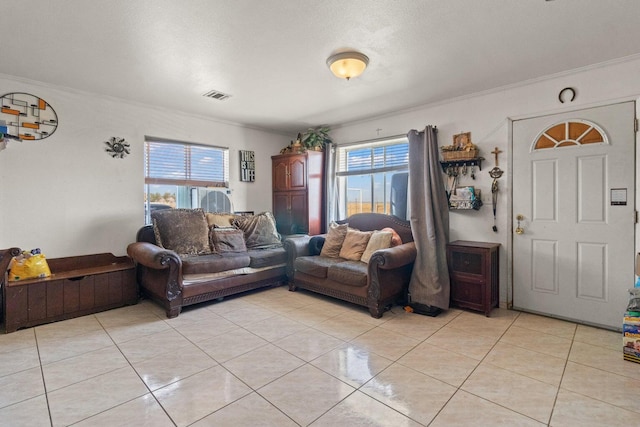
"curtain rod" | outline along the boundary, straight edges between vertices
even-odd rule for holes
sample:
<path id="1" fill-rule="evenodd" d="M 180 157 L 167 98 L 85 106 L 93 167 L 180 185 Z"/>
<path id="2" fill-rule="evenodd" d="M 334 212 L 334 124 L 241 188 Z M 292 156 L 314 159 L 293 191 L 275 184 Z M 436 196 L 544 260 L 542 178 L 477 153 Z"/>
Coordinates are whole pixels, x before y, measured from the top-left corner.
<path id="1" fill-rule="evenodd" d="M 229 150 L 229 146 L 222 146 L 210 144 L 196 142 L 186 141 L 174 139 L 155 137 L 147 135 L 144 136 L 146 142 L 150 142 L 171 143 L 198 146 L 213 148 L 224 149 Z"/>
<path id="2" fill-rule="evenodd" d="M 434 125 L 432 126 L 435 132 L 437 132 L 438 131 L 437 126 Z M 420 131 L 416 130 L 418 133 L 423 132 L 425 131 Z M 425 128 L 429 126 L 430 125 L 426 125 Z"/>
<path id="3" fill-rule="evenodd" d="M 395 135 L 384 137 L 359 141 L 346 143 L 335 144 L 336 146 L 345 147 L 343 146 L 357 145 L 367 143 L 373 143 L 385 141 L 390 140 L 405 138 L 407 137 L 407 134 L 401 134 L 399 135 Z"/>
<path id="4" fill-rule="evenodd" d="M 354 142 L 335 144 L 336 148 L 338 146 L 342 147 L 346 146 L 362 144 L 367 143 L 372 143 L 381 142 L 387 140 L 391 140 L 395 139 L 406 138 L 408 134 L 408 131 L 406 134 L 392 135 L 392 136 L 377 138 L 376 139 L 362 140 Z M 438 132 L 437 126 L 433 126 L 434 131 Z M 421 130 L 417 132 L 422 132 Z"/>

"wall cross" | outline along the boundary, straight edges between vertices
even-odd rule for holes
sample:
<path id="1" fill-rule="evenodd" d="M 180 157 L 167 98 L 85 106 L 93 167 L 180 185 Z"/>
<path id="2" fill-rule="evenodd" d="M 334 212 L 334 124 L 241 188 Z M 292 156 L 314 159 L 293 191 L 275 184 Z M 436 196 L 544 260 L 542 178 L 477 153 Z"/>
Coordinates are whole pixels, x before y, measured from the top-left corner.
<path id="1" fill-rule="evenodd" d="M 494 154 L 495 158 L 495 165 L 497 166 L 499 165 L 498 156 L 498 155 L 504 151 L 500 150 L 499 149 L 498 147 L 494 147 L 496 148 L 490 153 Z"/>

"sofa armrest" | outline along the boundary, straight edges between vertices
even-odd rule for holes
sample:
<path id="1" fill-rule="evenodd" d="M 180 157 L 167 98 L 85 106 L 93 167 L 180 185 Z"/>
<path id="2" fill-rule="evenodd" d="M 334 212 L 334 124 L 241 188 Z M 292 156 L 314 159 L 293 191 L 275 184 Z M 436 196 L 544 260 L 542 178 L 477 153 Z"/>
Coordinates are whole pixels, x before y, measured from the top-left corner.
<path id="1" fill-rule="evenodd" d="M 410 280 L 414 262 L 417 254 L 416 247 L 414 241 L 390 248 L 377 250 L 371 257 L 368 266 L 368 278 L 369 284 L 367 298 L 370 307 L 376 307 L 379 302 L 398 294 L 406 292 L 407 287 Z M 376 313 L 381 315 L 382 307 L 378 307 Z"/>
<path id="2" fill-rule="evenodd" d="M 171 260 L 172 261 L 181 265 L 181 261 L 179 257 L 174 251 L 168 250 L 147 242 L 137 242 L 130 244 L 127 248 L 127 253 L 134 261 L 149 268 L 158 269 L 164 269 L 169 268 Z"/>
<path id="3" fill-rule="evenodd" d="M 373 253 L 370 259 L 369 266 L 374 265 L 378 268 L 388 270 L 394 269 L 413 263 L 415 260 L 417 253 L 416 247 L 413 241 L 393 247 L 379 250 Z"/>
<path id="4" fill-rule="evenodd" d="M 127 248 L 127 254 L 134 260 L 138 266 L 138 280 L 140 285 L 160 298 L 165 298 L 170 302 L 181 296 L 183 287 L 182 278 L 182 262 L 179 256 L 174 251 L 162 248 L 156 245 L 146 242 L 137 242 L 130 244 Z"/>
<path id="5" fill-rule="evenodd" d="M 297 256 L 305 256 L 309 254 L 309 242 L 312 236 L 306 235 L 299 235 L 301 236 L 288 237 L 283 243 L 286 250 Z"/>
<path id="6" fill-rule="evenodd" d="M 310 254 L 309 249 L 309 242 L 312 236 L 306 235 L 301 235 L 299 236 L 289 237 L 284 240 L 283 245 L 287 254 L 287 262 L 286 273 L 289 280 L 293 280 L 294 272 L 294 263 L 296 258 L 300 256 L 307 256 Z"/>

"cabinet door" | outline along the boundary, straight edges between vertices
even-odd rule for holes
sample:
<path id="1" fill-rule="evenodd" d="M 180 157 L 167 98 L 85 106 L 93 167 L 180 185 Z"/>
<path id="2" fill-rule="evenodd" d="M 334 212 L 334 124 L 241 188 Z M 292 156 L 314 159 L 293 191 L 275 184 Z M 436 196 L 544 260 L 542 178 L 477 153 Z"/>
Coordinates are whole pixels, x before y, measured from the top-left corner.
<path id="1" fill-rule="evenodd" d="M 292 190 L 305 190 L 307 186 L 306 179 L 306 156 L 296 156 L 290 158 L 289 171 L 289 188 Z"/>
<path id="2" fill-rule="evenodd" d="M 485 300 L 485 290 L 487 285 L 484 283 L 480 283 L 468 280 L 460 279 L 454 277 L 452 281 L 453 285 L 451 288 L 451 299 L 457 306 L 462 307 L 471 308 L 477 310 L 483 311 L 487 303 Z"/>
<path id="3" fill-rule="evenodd" d="M 272 167 L 273 167 L 273 191 L 285 191 L 288 189 L 288 185 L 289 163 L 287 158 L 281 158 L 279 159 L 274 159 Z"/>
<path id="4" fill-rule="evenodd" d="M 450 251 L 450 261 L 452 265 L 452 270 L 457 273 L 463 273 L 476 276 L 482 279 L 484 279 L 486 275 L 485 267 L 486 261 L 486 250 L 473 249 L 469 248 L 462 248 L 460 249 L 454 249 Z"/>
<path id="5" fill-rule="evenodd" d="M 307 198 L 307 192 L 301 192 L 299 193 L 291 193 L 290 197 L 291 217 L 291 222 L 290 229 L 292 234 L 301 233 L 308 233 L 309 229 L 308 219 Z"/>
<path id="6" fill-rule="evenodd" d="M 289 193 L 273 193 L 273 212 L 276 222 L 277 229 L 279 233 L 284 234 L 290 234 L 291 221 L 290 204 L 290 198 Z"/>

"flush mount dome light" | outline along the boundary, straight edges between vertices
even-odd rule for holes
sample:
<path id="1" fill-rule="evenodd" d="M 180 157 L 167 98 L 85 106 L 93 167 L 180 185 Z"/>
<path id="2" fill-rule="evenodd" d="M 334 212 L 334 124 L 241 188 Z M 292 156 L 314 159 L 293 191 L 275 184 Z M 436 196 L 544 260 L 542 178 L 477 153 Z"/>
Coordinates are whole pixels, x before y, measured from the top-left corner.
<path id="1" fill-rule="evenodd" d="M 326 63 L 336 77 L 348 79 L 359 76 L 366 68 L 369 62 L 369 58 L 362 53 L 350 51 L 351 52 L 346 52 L 338 53 L 329 57 Z"/>

